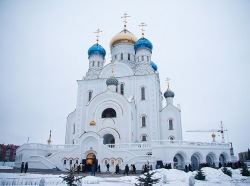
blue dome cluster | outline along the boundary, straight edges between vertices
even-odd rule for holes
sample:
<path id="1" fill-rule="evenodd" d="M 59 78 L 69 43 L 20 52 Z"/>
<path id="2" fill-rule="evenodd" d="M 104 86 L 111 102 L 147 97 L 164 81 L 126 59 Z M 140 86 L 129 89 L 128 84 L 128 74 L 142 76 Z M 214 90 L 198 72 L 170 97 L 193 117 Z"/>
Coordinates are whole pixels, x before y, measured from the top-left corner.
<path id="1" fill-rule="evenodd" d="M 156 64 L 155 64 L 152 60 L 150 64 L 154 71 L 157 71 L 158 68 Z"/>
<path id="2" fill-rule="evenodd" d="M 150 50 L 150 52 L 152 52 L 153 46 L 151 42 L 147 39 L 143 37 L 139 39 L 134 45 L 135 52 L 136 51 L 140 48 L 146 48 Z"/>
<path id="3" fill-rule="evenodd" d="M 104 48 L 100 45 L 97 43 L 95 44 L 89 48 L 88 53 L 88 55 L 89 57 L 94 54 L 98 54 L 102 56 L 104 58 L 106 54 L 106 52 Z"/>
<path id="4" fill-rule="evenodd" d="M 174 92 L 169 89 L 167 89 L 167 90 L 164 94 L 165 99 L 166 98 L 171 97 L 173 98 L 175 96 Z"/>

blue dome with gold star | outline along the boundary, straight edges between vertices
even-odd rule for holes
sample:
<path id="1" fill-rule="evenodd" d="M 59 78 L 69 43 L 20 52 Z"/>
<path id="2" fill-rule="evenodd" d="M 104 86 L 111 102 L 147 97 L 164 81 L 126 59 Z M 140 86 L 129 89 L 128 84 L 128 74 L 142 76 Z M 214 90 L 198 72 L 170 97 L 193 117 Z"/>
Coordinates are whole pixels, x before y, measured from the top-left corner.
<path id="1" fill-rule="evenodd" d="M 150 63 L 150 64 L 154 71 L 157 71 L 158 67 L 157 66 L 152 60 Z"/>
<path id="2" fill-rule="evenodd" d="M 106 53 L 105 49 L 99 44 L 97 43 L 95 44 L 89 48 L 88 53 L 88 55 L 89 57 L 94 54 L 98 54 L 102 56 L 104 58 L 106 54 Z"/>
<path id="3" fill-rule="evenodd" d="M 135 52 L 140 48 L 146 48 L 150 50 L 150 52 L 152 52 L 153 46 L 151 42 L 147 39 L 143 37 L 139 39 L 134 45 Z"/>

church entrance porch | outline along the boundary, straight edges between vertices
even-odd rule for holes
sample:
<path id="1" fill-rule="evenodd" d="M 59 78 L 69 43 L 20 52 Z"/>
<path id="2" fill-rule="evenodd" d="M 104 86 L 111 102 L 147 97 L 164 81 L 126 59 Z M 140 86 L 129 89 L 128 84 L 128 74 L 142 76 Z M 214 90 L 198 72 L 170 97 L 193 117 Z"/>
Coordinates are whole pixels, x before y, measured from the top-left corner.
<path id="1" fill-rule="evenodd" d="M 115 144 L 115 139 L 113 135 L 111 134 L 105 134 L 103 137 L 103 144 Z"/>

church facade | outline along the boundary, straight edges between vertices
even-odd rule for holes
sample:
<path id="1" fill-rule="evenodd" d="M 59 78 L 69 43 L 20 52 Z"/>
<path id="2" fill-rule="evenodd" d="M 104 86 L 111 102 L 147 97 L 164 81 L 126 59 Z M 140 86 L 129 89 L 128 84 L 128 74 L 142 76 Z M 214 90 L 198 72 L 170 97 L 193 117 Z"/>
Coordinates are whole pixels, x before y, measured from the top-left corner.
<path id="1" fill-rule="evenodd" d="M 21 162 L 28 161 L 30 168 L 49 169 L 57 168 L 61 170 L 65 170 L 74 164 L 82 163 L 92 167 L 93 163 L 100 165 L 101 170 L 106 170 L 106 165 L 110 164 L 110 170 L 113 171 L 117 163 L 122 169 L 127 164 L 135 164 L 137 169 L 141 169 L 143 164 L 148 163 L 153 165 L 165 163 L 172 164 L 173 168 L 183 169 L 185 165 L 191 164 L 195 167 L 198 167 L 200 163 L 207 163 L 210 165 L 218 165 L 219 162 L 223 163 L 231 161 L 230 144 L 225 142 L 221 143 L 213 142 L 191 142 L 183 140 L 182 135 L 181 109 L 174 105 L 174 92 L 168 87 L 164 93 L 161 92 L 159 74 L 157 66 L 152 60 L 153 45 L 144 35 L 139 39 L 132 33 L 125 26 L 123 30 L 113 37 L 110 44 L 111 56 L 111 62 L 107 64 L 105 60 L 106 51 L 98 42 L 89 48 L 88 53 L 89 69 L 83 79 L 77 81 L 78 85 L 77 102 L 75 110 L 68 115 L 67 119 L 65 139 L 65 145 L 52 145 L 49 140 L 49 144 L 32 144 L 28 143 L 21 146 L 17 149 L 16 160 L 16 167 L 20 166 Z"/>

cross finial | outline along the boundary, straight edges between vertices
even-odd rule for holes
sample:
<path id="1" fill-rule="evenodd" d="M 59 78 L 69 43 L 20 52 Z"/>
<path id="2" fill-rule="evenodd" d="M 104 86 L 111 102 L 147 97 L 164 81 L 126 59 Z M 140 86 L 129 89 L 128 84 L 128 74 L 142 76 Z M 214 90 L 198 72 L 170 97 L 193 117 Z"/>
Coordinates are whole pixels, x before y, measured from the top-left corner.
<path id="1" fill-rule="evenodd" d="M 99 34 L 103 31 L 98 28 L 94 33 L 96 34 L 96 41 L 98 44 L 99 40 L 100 35 Z"/>
<path id="2" fill-rule="evenodd" d="M 143 22 L 142 21 L 140 25 L 137 25 L 141 28 L 142 36 L 143 38 L 144 36 L 144 30 L 145 32 L 144 27 L 148 25 L 147 24 Z"/>
<path id="3" fill-rule="evenodd" d="M 121 18 L 123 19 L 124 25 L 124 30 L 126 30 L 127 22 L 127 18 L 130 17 L 127 13 L 124 13 L 122 17 Z"/>
<path id="4" fill-rule="evenodd" d="M 50 145 L 52 141 L 51 138 L 51 129 L 50 132 L 49 138 L 47 142 L 48 142 L 48 145 Z"/>
<path id="5" fill-rule="evenodd" d="M 171 79 L 167 77 L 166 80 L 168 89 L 169 89 L 170 81 Z"/>

